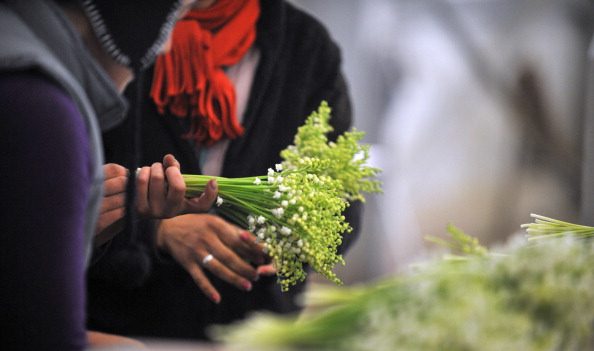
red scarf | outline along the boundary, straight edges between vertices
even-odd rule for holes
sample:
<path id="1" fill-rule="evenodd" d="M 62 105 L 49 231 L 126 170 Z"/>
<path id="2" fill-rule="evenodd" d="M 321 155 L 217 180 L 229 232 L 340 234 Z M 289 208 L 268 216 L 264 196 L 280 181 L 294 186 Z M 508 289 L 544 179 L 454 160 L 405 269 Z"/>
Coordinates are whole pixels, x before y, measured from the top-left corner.
<path id="1" fill-rule="evenodd" d="M 219 0 L 212 6 L 205 9 L 194 9 L 176 24 L 173 32 L 171 50 L 156 59 L 151 95 L 161 115 L 167 111 L 176 116 L 190 118 L 190 131 L 184 136 L 193 139 L 200 144 L 211 145 L 225 136 L 232 139 L 243 134 L 243 127 L 237 122 L 235 88 L 224 72 L 223 68 L 237 63 L 250 48 L 256 38 L 256 24 L 260 11 L 259 0 Z"/>

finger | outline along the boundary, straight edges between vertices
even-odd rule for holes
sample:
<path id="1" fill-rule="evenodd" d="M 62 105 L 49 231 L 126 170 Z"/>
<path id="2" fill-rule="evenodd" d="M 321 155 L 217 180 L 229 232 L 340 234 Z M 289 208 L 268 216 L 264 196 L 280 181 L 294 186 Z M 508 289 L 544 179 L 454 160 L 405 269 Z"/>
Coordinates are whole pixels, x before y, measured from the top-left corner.
<path id="1" fill-rule="evenodd" d="M 119 221 L 124 218 L 125 214 L 125 208 L 119 208 L 114 210 L 103 213 L 99 216 L 96 228 L 96 234 L 99 234 L 107 228 L 113 225 L 117 222 L 118 224 L 113 228 L 115 232 L 123 229 L 123 221 Z"/>
<path id="2" fill-rule="evenodd" d="M 244 277 L 241 276 L 233 270 L 229 268 L 226 264 L 228 263 L 228 257 L 223 258 L 225 264 L 216 257 L 204 264 L 204 268 L 208 270 L 217 276 L 221 279 L 235 286 L 240 289 L 245 291 L 249 291 L 252 289 L 252 285 L 250 281 Z M 250 267 L 250 269 L 254 271 L 254 277 L 257 277 L 256 270 Z M 202 258 L 207 255 L 203 255 Z"/>
<path id="3" fill-rule="evenodd" d="M 122 176 L 126 177 L 128 172 L 126 168 L 120 165 L 114 163 L 104 164 L 103 167 L 104 179 L 108 179 Z"/>
<path id="4" fill-rule="evenodd" d="M 205 295 L 212 301 L 218 304 L 221 300 L 221 296 L 208 279 L 200 267 L 195 263 L 191 263 L 185 266 L 186 270 L 191 276 L 196 284 Z"/>
<path id="5" fill-rule="evenodd" d="M 265 260 L 266 255 L 264 252 L 264 245 L 258 243 L 256 237 L 248 231 L 244 230 L 240 230 L 239 238 L 247 247 L 248 251 L 252 257 L 252 262 L 258 265 L 263 264 Z"/>
<path id="6" fill-rule="evenodd" d="M 100 213 L 103 213 L 115 210 L 119 208 L 124 208 L 125 206 L 125 193 L 121 193 L 119 194 L 113 195 L 105 197 L 104 198 L 101 204 L 101 206 Z"/>
<path id="7" fill-rule="evenodd" d="M 163 213 L 163 209 L 164 205 L 166 188 L 165 187 L 165 178 L 162 163 L 153 163 L 150 169 L 149 190 L 148 201 L 149 199 L 149 206 L 152 214 L 159 216 Z"/>
<path id="8" fill-rule="evenodd" d="M 186 185 L 180 172 L 179 168 L 175 167 L 168 167 L 165 171 L 168 186 L 167 197 L 167 207 L 171 210 L 166 214 L 169 216 L 176 216 L 183 207 L 185 196 L 186 189 Z"/>
<path id="9" fill-rule="evenodd" d="M 276 274 L 277 272 L 276 268 L 271 264 L 267 264 L 269 265 L 264 265 L 257 267 L 257 271 L 260 276 L 271 276 Z"/>
<path id="10" fill-rule="evenodd" d="M 109 224 L 114 223 L 119 220 L 125 217 L 125 208 L 121 207 L 123 208 L 117 208 L 113 210 L 104 213 L 100 216 L 102 217 L 104 222 Z"/>
<path id="11" fill-rule="evenodd" d="M 125 193 L 126 189 L 127 179 L 128 179 L 126 175 L 120 175 L 111 178 L 104 181 L 104 196 L 109 196 L 114 195 L 120 193 Z"/>
<path id="12" fill-rule="evenodd" d="M 265 255 L 262 248 L 257 244 L 255 242 L 255 237 L 248 232 L 240 229 L 233 225 L 229 224 L 222 219 L 218 219 L 225 224 L 213 229 L 218 232 L 219 236 L 226 245 L 235 249 L 238 254 L 245 259 L 258 265 L 263 264 L 265 260 Z M 212 226 L 217 223 L 214 221 L 209 224 Z"/>
<path id="13" fill-rule="evenodd" d="M 209 229 L 215 232 L 219 238 L 227 247 L 231 248 L 243 258 L 257 264 L 263 264 L 265 256 L 262 249 L 258 245 L 254 243 L 255 240 L 249 232 L 245 232 L 236 226 L 219 217 L 212 216 L 208 222 Z"/>
<path id="14" fill-rule="evenodd" d="M 148 189 L 151 170 L 150 167 L 142 167 L 137 173 L 136 177 L 137 195 L 136 203 L 138 212 L 144 215 L 148 215 L 150 211 L 148 199 Z"/>
<path id="15" fill-rule="evenodd" d="M 208 183 L 204 192 L 198 197 L 193 198 L 188 200 L 185 211 L 186 213 L 197 212 L 206 212 L 212 207 L 214 203 L 217 199 L 218 189 L 217 181 L 213 177 Z"/>
<path id="16" fill-rule="evenodd" d="M 181 165 L 180 164 L 175 157 L 171 154 L 168 154 L 164 156 L 163 160 L 163 164 L 165 168 L 174 167 L 180 169 L 181 169 Z"/>
<path id="17" fill-rule="evenodd" d="M 256 270 L 236 253 L 219 240 L 206 241 L 206 249 L 216 257 L 218 262 L 219 262 L 239 276 L 249 280 L 257 280 L 258 276 Z"/>

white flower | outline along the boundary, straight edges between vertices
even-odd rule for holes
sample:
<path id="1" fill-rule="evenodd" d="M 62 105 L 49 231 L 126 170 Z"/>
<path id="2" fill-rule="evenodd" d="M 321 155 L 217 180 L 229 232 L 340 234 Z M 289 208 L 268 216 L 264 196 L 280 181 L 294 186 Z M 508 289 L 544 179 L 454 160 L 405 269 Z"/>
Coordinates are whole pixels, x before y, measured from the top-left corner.
<path id="1" fill-rule="evenodd" d="M 280 199 L 281 195 L 282 194 L 278 191 L 275 191 L 274 195 L 273 193 L 273 198 L 276 199 Z"/>
<path id="2" fill-rule="evenodd" d="M 286 200 L 282 200 L 284 201 L 281 201 L 281 205 L 282 207 L 287 208 L 289 204 L 290 203 Z"/>
<path id="3" fill-rule="evenodd" d="M 253 184 L 258 185 L 262 184 L 261 183 L 261 182 L 260 178 L 256 178 L 253 183 Z"/>
<path id="4" fill-rule="evenodd" d="M 280 233 L 284 235 L 287 235 L 291 234 L 292 230 L 289 228 L 285 226 L 284 226 L 280 229 Z"/>
<path id="5" fill-rule="evenodd" d="M 297 246 L 300 247 L 304 246 L 303 245 L 303 243 L 302 239 L 299 239 L 297 242 Z"/>
<path id="6" fill-rule="evenodd" d="M 273 169 L 272 168 L 268 168 L 268 172 L 267 173 L 268 177 L 270 177 L 274 176 L 275 173 Z"/>
<path id="7" fill-rule="evenodd" d="M 282 207 L 278 207 L 280 208 L 272 209 L 271 211 L 274 216 L 278 218 L 280 218 L 282 217 L 284 213 L 284 209 Z"/>
<path id="8" fill-rule="evenodd" d="M 259 217 L 258 215 L 257 222 L 259 224 L 264 224 L 266 220 L 265 217 L 264 217 L 260 215 Z"/>
<path id="9" fill-rule="evenodd" d="M 276 232 L 277 228 L 276 226 L 272 225 L 270 226 L 269 227 L 269 231 L 272 233 Z"/>
<path id="10" fill-rule="evenodd" d="M 223 203 L 224 201 L 222 197 L 218 196 L 217 197 L 216 204 L 219 208 Z"/>
<path id="11" fill-rule="evenodd" d="M 267 182 L 271 184 L 274 184 L 276 180 L 274 179 L 276 178 L 270 175 L 268 175 Z"/>
<path id="12" fill-rule="evenodd" d="M 304 211 L 304 207 L 302 206 L 301 205 L 298 209 L 299 212 L 303 212 Z"/>
<path id="13" fill-rule="evenodd" d="M 289 200 L 289 202 L 291 205 L 295 205 L 296 204 L 296 200 L 297 199 L 293 198 Z"/>
<path id="14" fill-rule="evenodd" d="M 252 226 L 255 224 L 255 218 L 251 215 L 250 215 L 246 218 L 248 219 L 248 223 L 251 227 Z"/>
<path id="15" fill-rule="evenodd" d="M 257 231 L 257 237 L 262 240 L 266 239 L 265 238 L 265 230 L 262 228 Z"/>
<path id="16" fill-rule="evenodd" d="M 283 179 L 283 177 L 279 175 L 276 179 L 275 182 L 280 183 L 278 184 L 282 183 Z"/>
<path id="17" fill-rule="evenodd" d="M 280 192 L 286 192 L 290 190 L 290 187 L 285 186 L 281 184 L 280 186 L 279 184 L 279 188 L 278 188 Z"/>
<path id="18" fill-rule="evenodd" d="M 276 171 L 281 172 L 283 168 L 282 164 L 280 163 L 279 163 L 275 165 Z"/>

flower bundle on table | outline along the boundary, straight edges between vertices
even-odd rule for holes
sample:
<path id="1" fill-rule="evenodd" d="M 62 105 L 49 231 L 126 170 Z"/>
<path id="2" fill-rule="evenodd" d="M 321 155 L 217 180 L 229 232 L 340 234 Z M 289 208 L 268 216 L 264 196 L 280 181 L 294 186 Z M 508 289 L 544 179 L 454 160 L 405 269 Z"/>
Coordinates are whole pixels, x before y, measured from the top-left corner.
<path id="1" fill-rule="evenodd" d="M 277 276 L 283 292 L 293 285 L 305 279 L 304 263 L 336 284 L 341 282 L 332 270 L 337 263 L 345 263 L 337 251 L 343 235 L 351 230 L 343 215 L 351 200 L 364 200 L 362 192 L 380 192 L 380 182 L 374 179 L 380 169 L 365 166 L 369 156 L 369 146 L 358 144 L 364 133 L 353 131 L 339 136 L 336 142 L 329 142 L 327 135 L 332 129 L 329 123 L 331 110 L 323 101 L 318 110 L 310 115 L 295 137 L 295 145 L 290 146 L 280 154 L 284 161 L 269 169 L 266 175 L 241 178 L 230 178 L 216 177 L 219 187 L 219 197 L 216 209 L 224 216 L 239 225 L 252 231 L 265 246 L 277 269 Z M 192 196 L 202 192 L 211 177 L 202 175 L 184 175 L 187 186 L 187 195 Z"/>
<path id="2" fill-rule="evenodd" d="M 525 228 L 528 236 L 528 240 L 533 240 L 558 237 L 567 236 L 571 236 L 579 238 L 590 238 L 594 237 L 594 227 L 576 224 L 555 219 L 536 214 L 530 214 L 534 219 L 534 223 L 523 224 L 521 228 Z"/>
<path id="3" fill-rule="evenodd" d="M 297 318 L 261 313 L 235 325 L 211 329 L 215 338 L 226 342 L 229 349 L 288 350 L 339 350 L 343 351 L 408 350 L 592 350 L 594 345 L 594 242 L 573 230 L 581 227 L 570 223 L 537 217 L 539 225 L 561 225 L 565 229 L 549 231 L 549 240 L 515 240 L 500 249 L 500 254 L 489 253 L 473 239 L 453 227 L 448 228 L 454 240 L 446 245 L 457 250 L 458 255 L 428 261 L 405 274 L 401 274 L 376 283 L 352 287 L 317 287 L 307 294 L 306 305 L 316 309 Z"/>

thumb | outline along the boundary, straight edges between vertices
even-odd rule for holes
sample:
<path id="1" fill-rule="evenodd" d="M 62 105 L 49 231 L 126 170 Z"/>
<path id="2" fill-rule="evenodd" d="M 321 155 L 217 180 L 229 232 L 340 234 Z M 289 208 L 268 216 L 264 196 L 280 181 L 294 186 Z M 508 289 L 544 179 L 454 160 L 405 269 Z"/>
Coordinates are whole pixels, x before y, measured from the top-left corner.
<path id="1" fill-rule="evenodd" d="M 207 212 L 214 204 L 217 200 L 218 190 L 218 185 L 216 179 L 212 178 L 214 179 L 209 180 L 206 187 L 204 192 L 198 197 L 193 198 L 188 200 L 189 205 L 186 212 L 191 213 L 203 212 Z"/>

